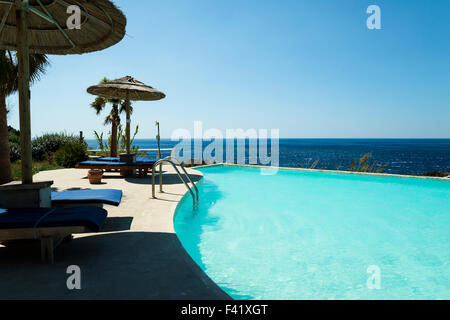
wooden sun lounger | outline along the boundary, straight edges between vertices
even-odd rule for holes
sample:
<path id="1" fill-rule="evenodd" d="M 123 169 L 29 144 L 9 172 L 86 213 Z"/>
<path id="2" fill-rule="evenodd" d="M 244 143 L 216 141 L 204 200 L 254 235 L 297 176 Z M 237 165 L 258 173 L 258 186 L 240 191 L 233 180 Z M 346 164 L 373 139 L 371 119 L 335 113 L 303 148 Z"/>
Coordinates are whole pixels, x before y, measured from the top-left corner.
<path id="1" fill-rule="evenodd" d="M 94 233 L 95 232 L 85 227 L 80 226 L 78 227 L 61 227 L 39 228 L 35 229 L 31 228 L 21 229 L 12 229 L 0 230 L 0 242 L 19 240 L 40 240 L 41 246 L 41 259 L 43 263 L 54 264 L 54 251 L 64 240 L 69 239 L 70 241 L 72 234 Z"/>
<path id="2" fill-rule="evenodd" d="M 146 176 L 151 169 L 152 169 L 155 162 L 151 161 L 147 162 L 141 162 L 131 163 L 123 162 L 101 161 L 86 161 L 80 163 L 75 166 L 75 168 L 80 169 L 89 169 L 112 170 L 137 170 L 140 177 L 141 176 Z"/>
<path id="3" fill-rule="evenodd" d="M 55 209 L 47 208 L 23 209 L 0 209 L 0 243 L 8 241 L 21 240 L 40 240 L 41 246 L 41 257 L 43 262 L 54 263 L 54 249 L 65 239 L 71 239 L 72 234 L 94 233 L 99 232 L 105 221 L 107 216 L 106 210 L 96 207 L 67 207 Z"/>

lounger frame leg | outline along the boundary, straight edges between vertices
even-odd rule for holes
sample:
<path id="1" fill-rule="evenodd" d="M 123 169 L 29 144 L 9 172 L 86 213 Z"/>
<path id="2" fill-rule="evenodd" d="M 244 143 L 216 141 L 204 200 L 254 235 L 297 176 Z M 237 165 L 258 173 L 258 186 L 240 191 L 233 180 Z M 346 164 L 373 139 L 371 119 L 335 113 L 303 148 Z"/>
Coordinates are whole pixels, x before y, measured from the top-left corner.
<path id="1" fill-rule="evenodd" d="M 53 264 L 54 262 L 54 242 L 53 238 L 49 237 L 45 237 L 47 238 L 41 238 L 41 259 L 43 263 Z"/>

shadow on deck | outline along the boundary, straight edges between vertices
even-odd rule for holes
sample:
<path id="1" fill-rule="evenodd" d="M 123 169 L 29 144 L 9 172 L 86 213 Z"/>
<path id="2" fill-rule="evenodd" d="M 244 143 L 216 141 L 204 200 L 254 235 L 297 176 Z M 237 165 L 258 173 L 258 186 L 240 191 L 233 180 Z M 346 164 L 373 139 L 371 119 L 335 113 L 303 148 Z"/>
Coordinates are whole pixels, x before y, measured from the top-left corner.
<path id="1" fill-rule="evenodd" d="M 103 234 L 77 238 L 67 244 L 63 244 L 55 250 L 55 265 L 45 265 L 40 263 L 39 244 L 32 241 L 13 244 L 7 247 L 0 247 L 0 299 L 150 299 L 200 299 L 230 299 L 195 263 L 183 248 L 176 235 L 169 233 L 135 232 L 120 232 L 122 233 Z M 81 281 L 82 289 L 71 291 L 67 289 L 66 282 L 69 275 L 65 272 L 70 265 L 78 265 L 81 269 Z"/>

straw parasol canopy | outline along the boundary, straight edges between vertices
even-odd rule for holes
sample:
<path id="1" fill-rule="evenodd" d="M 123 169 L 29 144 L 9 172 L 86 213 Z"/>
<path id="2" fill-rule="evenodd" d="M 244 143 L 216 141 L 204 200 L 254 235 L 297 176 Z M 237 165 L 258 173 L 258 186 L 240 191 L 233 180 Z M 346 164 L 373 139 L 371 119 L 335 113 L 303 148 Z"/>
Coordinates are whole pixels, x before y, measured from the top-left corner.
<path id="1" fill-rule="evenodd" d="M 0 49 L 17 51 L 19 71 L 19 93 L 22 169 L 22 183 L 27 184 L 33 183 L 32 176 L 31 133 L 30 114 L 29 67 L 29 53 L 35 53 L 64 55 L 68 54 L 79 54 L 102 50 L 119 42 L 125 36 L 126 17 L 110 0 L 0 0 Z"/>
<path id="2" fill-rule="evenodd" d="M 100 96 L 105 98 L 126 100 L 127 101 L 154 101 L 163 99 L 167 96 L 165 94 L 137 80 L 130 76 L 128 76 L 114 80 L 101 84 L 89 87 L 86 91 L 93 95 Z M 130 117 L 130 111 L 129 104 L 127 104 L 127 124 L 126 128 L 127 144 L 127 153 L 130 154 L 130 126 L 131 122 Z"/>
<path id="3" fill-rule="evenodd" d="M 79 54 L 103 50 L 119 42 L 125 35 L 126 18 L 122 12 L 109 0 L 20 0 L 0 0 L 0 46 L 7 50 L 16 50 L 18 42 L 17 33 L 18 22 L 16 16 L 16 9 L 20 8 L 24 9 L 29 13 L 27 18 L 28 28 L 28 45 L 30 53 L 39 53 L 63 55 L 68 54 Z M 72 14 L 68 7 L 76 4 L 80 10 L 80 23 L 79 28 L 69 29 Z"/>
<path id="4" fill-rule="evenodd" d="M 165 94 L 137 80 L 130 76 L 127 76 L 122 78 L 110 81 L 106 83 L 101 84 L 89 87 L 87 90 L 87 92 L 93 95 L 110 98 L 133 101 L 151 101 L 160 100 L 165 98 Z"/>

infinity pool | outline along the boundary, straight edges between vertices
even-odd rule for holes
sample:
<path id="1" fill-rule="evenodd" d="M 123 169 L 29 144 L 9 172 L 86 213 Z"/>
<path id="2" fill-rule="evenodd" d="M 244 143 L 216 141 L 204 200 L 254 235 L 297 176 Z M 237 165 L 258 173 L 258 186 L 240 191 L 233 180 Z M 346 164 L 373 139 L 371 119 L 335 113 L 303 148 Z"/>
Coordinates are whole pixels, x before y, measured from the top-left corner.
<path id="1" fill-rule="evenodd" d="M 428 179 L 287 170 L 281 170 L 272 176 L 261 173 L 274 173 L 268 169 L 226 166 L 215 166 L 200 169 L 205 177 L 199 184 L 200 202 L 197 210 L 193 210 L 190 195 L 186 196 L 179 205 L 175 217 L 175 229 L 183 245 L 190 255 L 219 286 L 235 299 L 450 299 L 450 181 Z M 375 266 L 380 273 L 367 273 L 368 266 Z"/>

